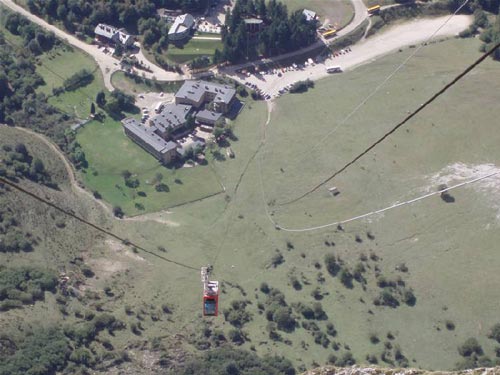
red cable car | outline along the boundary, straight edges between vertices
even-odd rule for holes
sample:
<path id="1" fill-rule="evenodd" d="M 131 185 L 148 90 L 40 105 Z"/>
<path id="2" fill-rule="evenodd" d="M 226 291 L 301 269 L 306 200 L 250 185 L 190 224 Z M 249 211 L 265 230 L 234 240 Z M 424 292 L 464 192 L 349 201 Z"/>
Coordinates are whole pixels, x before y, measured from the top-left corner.
<path id="1" fill-rule="evenodd" d="M 201 267 L 201 278 L 203 285 L 204 289 L 203 298 L 203 316 L 218 316 L 218 308 L 219 286 L 219 281 L 208 281 L 209 274 L 212 268 L 209 266 L 207 267 Z"/>

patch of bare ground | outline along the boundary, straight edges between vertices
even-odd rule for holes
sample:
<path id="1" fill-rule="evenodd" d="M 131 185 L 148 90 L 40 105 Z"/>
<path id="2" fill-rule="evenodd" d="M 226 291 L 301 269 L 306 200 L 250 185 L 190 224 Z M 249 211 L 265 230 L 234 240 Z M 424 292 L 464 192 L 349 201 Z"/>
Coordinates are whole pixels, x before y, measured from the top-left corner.
<path id="1" fill-rule="evenodd" d="M 114 252 L 121 255 L 124 255 L 134 260 L 143 262 L 145 259 L 139 255 L 135 253 L 127 246 L 115 240 L 109 239 L 108 238 L 105 242 L 106 245 Z"/>

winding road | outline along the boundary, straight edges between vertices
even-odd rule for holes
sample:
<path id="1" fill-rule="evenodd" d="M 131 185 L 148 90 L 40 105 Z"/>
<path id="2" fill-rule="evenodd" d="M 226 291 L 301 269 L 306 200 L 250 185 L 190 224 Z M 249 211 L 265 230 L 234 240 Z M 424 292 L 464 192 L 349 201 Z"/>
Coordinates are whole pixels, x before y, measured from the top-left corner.
<path id="1" fill-rule="evenodd" d="M 59 38 L 71 45 L 82 50 L 94 58 L 102 72 L 104 80 L 105 86 L 110 92 L 114 90 L 111 81 L 111 77 L 113 73 L 120 70 L 120 61 L 108 54 L 106 54 L 95 45 L 90 45 L 70 34 L 48 23 L 41 18 L 31 13 L 15 3 L 11 0 L 0 0 L 0 4 L 2 4 L 11 10 L 24 16 L 34 23 L 53 33 Z M 151 79 L 154 77 L 158 80 L 165 81 L 181 80 L 187 78 L 176 73 L 166 71 L 160 67 L 148 61 L 147 64 L 152 72 L 144 72 L 146 78 Z"/>

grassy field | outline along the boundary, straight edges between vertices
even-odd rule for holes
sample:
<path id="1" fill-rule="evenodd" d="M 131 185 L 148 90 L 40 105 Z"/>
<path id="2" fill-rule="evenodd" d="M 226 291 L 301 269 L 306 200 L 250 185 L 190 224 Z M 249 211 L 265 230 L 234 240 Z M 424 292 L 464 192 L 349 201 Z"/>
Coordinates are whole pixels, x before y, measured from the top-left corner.
<path id="1" fill-rule="evenodd" d="M 120 206 L 129 215 L 156 211 L 214 194 L 222 189 L 212 169 L 208 166 L 202 166 L 195 168 L 184 168 L 177 170 L 168 169 L 159 164 L 157 160 L 129 139 L 123 132 L 121 123 L 108 118 L 104 123 L 91 122 L 78 132 L 77 140 L 83 147 L 90 167 L 82 171 L 82 176 L 86 186 L 92 190 L 97 190 L 105 200 L 115 206 Z M 136 189 L 131 189 L 125 186 L 121 172 L 128 169 L 140 182 L 140 186 Z M 170 192 L 157 192 L 154 187 L 155 175 L 160 172 L 164 177 L 163 182 L 169 186 Z"/>
<path id="2" fill-rule="evenodd" d="M 263 280 L 285 292 L 287 303 L 315 301 L 309 294 L 318 286 L 327 296 L 320 302 L 339 334 L 330 340 L 340 343 L 339 357 L 349 348 L 359 363 L 366 363 L 366 354 L 376 354 L 379 360 L 389 330 L 395 337 L 391 345 L 399 345 L 411 366 L 442 369 L 453 368 L 460 359 L 456 347 L 469 337 L 477 337 L 487 355 L 492 359 L 494 342 L 485 338 L 489 328 L 497 322 L 495 286 L 500 280 L 493 268 L 499 260 L 495 244 L 499 239 L 493 193 L 479 188 L 467 188 L 452 193 L 457 202 L 448 204 L 436 197 L 420 203 L 347 225 L 342 233 L 334 227 L 326 230 L 294 234 L 276 230 L 267 219 L 263 208 L 258 165 L 253 157 L 257 148 L 265 113 L 262 105 L 257 105 L 241 117 L 246 126 L 237 126 L 236 133 L 240 140 L 234 147 L 237 156 L 234 162 L 217 165 L 224 172 L 223 181 L 228 187 L 229 204 L 223 196 L 175 209 L 169 218 L 180 225 L 158 236 L 159 225 L 144 226 L 134 223 L 122 229 L 132 237 L 140 236 L 171 244 L 170 255 L 190 264 L 215 264 L 215 278 L 226 282 L 222 302 L 223 309 L 234 299 L 249 299 L 253 320 L 242 328 L 253 339 L 243 347 L 254 345 L 258 353 L 279 353 L 306 367 L 325 362 L 333 350 L 316 344 L 310 333 L 299 327 L 292 333 L 282 333 L 283 342 L 272 342 L 266 331 L 267 320 L 258 314 L 257 303 L 264 301 L 263 294 L 255 290 Z M 344 126 L 314 150 L 310 148 L 340 120 L 377 84 L 412 50 L 389 56 L 367 66 L 318 82 L 315 88 L 306 94 L 285 96 L 278 100 L 267 131 L 266 144 L 261 155 L 265 200 L 281 202 L 298 194 L 347 160 L 453 77 L 477 56 L 478 43 L 472 40 L 452 40 L 424 48 L 384 89 Z M 347 218 L 437 189 L 437 184 L 430 176 L 459 161 L 475 166 L 499 160 L 494 112 L 480 110 L 500 99 L 491 78 L 498 76 L 499 65 L 488 60 L 484 65 L 409 124 L 408 129 L 398 133 L 333 183 L 341 190 L 340 196 L 332 200 L 324 188 L 306 199 L 288 207 L 273 207 L 275 220 L 285 226 L 302 227 Z M 348 267 L 355 267 L 360 255 L 374 251 L 380 259 L 370 263 L 365 292 L 357 282 L 350 290 L 313 264 L 329 253 L 338 254 Z M 150 284 L 137 285 L 139 295 L 162 294 L 184 312 L 181 326 L 196 331 L 199 327 L 199 285 L 188 277 L 182 280 L 183 293 L 163 292 L 161 288 L 150 290 Z M 376 307 L 372 301 L 380 290 L 375 284 L 375 265 L 387 277 L 401 276 L 417 297 L 416 306 Z M 275 269 L 268 266 L 276 248 L 283 254 L 285 263 Z M 291 274 L 303 281 L 299 292 L 291 286 Z M 394 268 L 403 262 L 409 267 L 409 273 L 398 272 Z M 444 328 L 446 319 L 453 321 L 457 327 L 452 331 Z M 372 333 L 381 338 L 380 344 L 371 344 L 369 337 Z M 184 241 L 194 229 L 198 235 L 188 243 Z M 326 279 L 322 285 L 315 280 L 321 271 Z M 214 322 L 215 327 L 224 328 L 222 317 Z M 229 284 L 243 287 L 246 296 Z M 317 324 L 324 332 L 326 320 Z M 368 230 L 374 239 L 368 239 Z"/>
<path id="3" fill-rule="evenodd" d="M 100 91 L 106 91 L 103 82 L 102 74 L 97 65 L 92 58 L 81 51 L 68 46 L 62 46 L 41 56 L 37 71 L 43 78 L 46 84 L 38 89 L 39 91 L 52 96 L 52 88 L 61 87 L 64 80 L 82 69 L 86 69 L 92 71 L 94 75 L 94 79 L 90 84 L 75 91 L 67 91 L 57 96 L 53 96 L 49 99 L 49 103 L 67 112 L 76 114 L 77 117 L 84 118 L 90 113 L 90 108 L 91 102 L 95 100 L 96 94 Z"/>
<path id="4" fill-rule="evenodd" d="M 354 9 L 350 0 L 338 0 L 334 1 L 322 0 L 285 0 L 284 2 L 290 11 L 294 11 L 300 9 L 309 9 L 315 11 L 320 18 L 320 22 L 324 22 L 327 18 L 331 24 L 338 28 L 341 28 L 345 26 L 351 21 L 354 14 Z"/>
<path id="5" fill-rule="evenodd" d="M 171 61 L 178 64 L 184 64 L 194 59 L 194 58 L 206 56 L 212 58 L 216 49 L 222 50 L 222 43 L 220 40 L 202 39 L 191 38 L 185 45 L 178 47 L 172 44 L 170 44 L 165 56 Z M 202 37 L 217 37 L 217 35 L 211 34 L 210 36 L 205 35 Z"/>
<path id="6" fill-rule="evenodd" d="M 491 325 L 500 322 L 498 315 L 498 228 L 500 183 L 497 179 L 451 192 L 456 202 L 448 203 L 436 197 L 346 225 L 342 231 L 335 227 L 313 232 L 291 233 L 276 229 L 265 214 L 264 202 L 269 203 L 273 219 L 285 227 L 308 227 L 351 217 L 432 191 L 441 183 L 432 176 L 462 173 L 500 162 L 498 120 L 494 109 L 500 98 L 498 90 L 500 65 L 489 59 L 380 146 L 328 185 L 337 185 L 341 194 L 333 199 L 324 187 L 294 205 L 280 206 L 332 173 L 413 110 L 478 57 L 479 41 L 455 39 L 424 47 L 383 89 L 333 134 L 323 139 L 359 102 L 414 50 L 408 49 L 342 74 L 317 82 L 314 89 L 299 95 L 285 95 L 276 101 L 266 130 L 265 145 L 259 149 L 267 116 L 266 103 L 249 101 L 234 123 L 238 141 L 232 143 L 236 158 L 212 163 L 227 192 L 202 201 L 133 220 L 114 220 L 90 197 L 76 197 L 65 183 L 61 165 L 53 165 L 63 190 L 46 192 L 51 198 L 152 251 L 134 253 L 116 241 L 93 236 L 70 223 L 64 230 L 53 225 L 49 210 L 17 197 L 12 201 L 21 204 L 22 221 L 34 230 L 47 251 L 10 257 L 0 254 L 1 262 L 40 262 L 59 264 L 81 252 L 98 277 L 88 280 L 85 286 L 102 294 L 99 308 L 111 312 L 129 325 L 110 339 L 117 348 L 132 347 L 157 339 L 168 349 L 178 348 L 177 340 L 187 352 L 195 351 L 189 342 L 202 339 L 204 324 L 228 334 L 231 327 L 222 316 L 212 319 L 201 319 L 201 287 L 197 267 L 214 264 L 214 279 L 224 282 L 220 310 L 228 309 L 232 300 L 247 300 L 252 319 L 241 328 L 251 338 L 242 347 L 263 354 L 283 354 L 297 365 L 309 368 L 326 362 L 330 353 L 340 357 L 349 350 L 359 364 L 366 364 L 366 354 L 376 354 L 380 364 L 385 342 L 399 346 L 411 366 L 435 369 L 451 369 L 460 359 L 456 347 L 469 337 L 477 337 L 488 357 L 494 358 L 494 342 L 486 338 Z M 90 189 L 97 189 L 109 203 L 120 205 L 130 214 L 154 211 L 220 189 L 212 169 L 207 166 L 173 171 L 162 168 L 157 161 L 125 137 L 118 122 L 90 123 L 77 134 L 90 166 L 82 176 Z M 257 306 L 265 301 L 265 295 L 258 290 L 262 281 L 283 291 L 288 306 L 295 302 L 314 303 L 311 293 L 318 287 L 325 297 L 320 301 L 328 319 L 315 322 L 323 333 L 329 321 L 339 331 L 326 348 L 315 343 L 312 334 L 299 326 L 291 333 L 280 332 L 282 341 L 272 341 L 266 329 L 269 323 Z M 372 304 L 379 291 L 375 274 L 401 278 L 416 295 L 416 306 L 383 307 Z M 323 264 L 324 255 L 336 253 L 352 271 L 362 254 L 376 253 L 378 260 L 366 260 L 365 289 L 356 281 L 350 289 L 328 274 Z M 63 317 L 49 297 L 24 314 L 23 319 L 36 322 L 50 311 L 51 320 L 62 321 Z M 121 170 L 128 169 L 140 179 L 140 187 L 134 191 L 124 186 Z M 148 184 L 160 171 L 171 192 L 159 194 Z M 174 313 L 155 321 L 150 316 L 163 304 L 168 304 Z M 23 139 L 13 129 L 0 128 L 1 140 Z M 6 326 L 21 316 L 16 311 L 0 316 Z M 135 365 L 157 354 L 137 350 Z M 269 265 L 277 249 L 285 262 L 275 268 Z M 57 163 L 54 155 L 35 145 L 46 161 Z M 137 336 L 128 329 L 133 322 L 140 322 L 144 329 Z M 156 255 L 182 262 L 195 269 L 181 268 Z M 115 296 L 107 299 L 101 290 L 109 285 Z M 448 319 L 456 325 L 452 331 L 444 326 Z M 302 288 L 292 287 L 292 277 L 296 277 Z M 372 334 L 380 338 L 379 344 L 369 341 Z M 395 270 L 404 262 L 409 272 Z M 123 306 L 132 306 L 133 314 L 127 314 Z M 333 341 L 339 344 L 338 352 L 332 348 Z M 144 210 L 137 209 L 135 203 L 144 204 Z M 395 339 L 386 339 L 389 330 Z M 325 281 L 318 281 L 320 271 Z"/>
<path id="7" fill-rule="evenodd" d="M 144 79 L 140 78 L 141 82 L 136 82 L 131 78 L 127 77 L 124 72 L 118 71 L 112 75 L 111 81 L 113 86 L 114 87 L 132 95 L 135 95 L 142 92 L 175 92 L 179 89 L 183 82 L 184 81 L 160 82 L 153 83 Z"/>

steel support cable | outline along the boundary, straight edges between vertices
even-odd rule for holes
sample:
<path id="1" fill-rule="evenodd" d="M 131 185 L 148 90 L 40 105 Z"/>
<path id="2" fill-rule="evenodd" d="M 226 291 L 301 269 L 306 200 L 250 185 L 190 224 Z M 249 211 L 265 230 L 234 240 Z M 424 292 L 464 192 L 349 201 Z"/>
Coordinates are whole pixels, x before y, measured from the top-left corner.
<path id="1" fill-rule="evenodd" d="M 25 194 L 42 203 L 47 205 L 80 222 L 104 234 L 114 238 L 122 242 L 127 246 L 134 247 L 158 258 L 181 267 L 199 272 L 199 267 L 193 267 L 183 263 L 162 256 L 137 244 L 110 231 L 95 224 L 90 222 L 83 218 L 41 197 L 2 177 L 0 177 L 0 182 L 13 188 Z"/>
<path id="2" fill-rule="evenodd" d="M 289 228 L 281 226 L 274 221 L 266 209 L 268 217 L 278 230 L 279 229 L 288 232 L 304 232 L 317 230 L 362 219 L 371 216 L 382 213 L 400 207 L 407 205 L 410 205 L 421 200 L 459 188 L 471 184 L 476 183 L 480 181 L 500 174 L 500 171 L 496 171 L 474 179 L 457 184 L 447 188 L 436 191 L 405 201 L 396 203 L 392 205 L 346 219 L 330 223 L 312 227 L 302 228 Z"/>
<path id="3" fill-rule="evenodd" d="M 400 122 L 376 141 L 337 171 L 301 195 L 291 200 L 278 204 L 278 206 L 284 206 L 299 201 L 330 181 L 355 163 L 391 135 L 404 125 L 411 119 L 433 102 L 440 96 L 453 86 L 489 56 L 493 54 L 500 46 L 500 41 L 473 63 L 429 99 L 408 115 Z"/>

